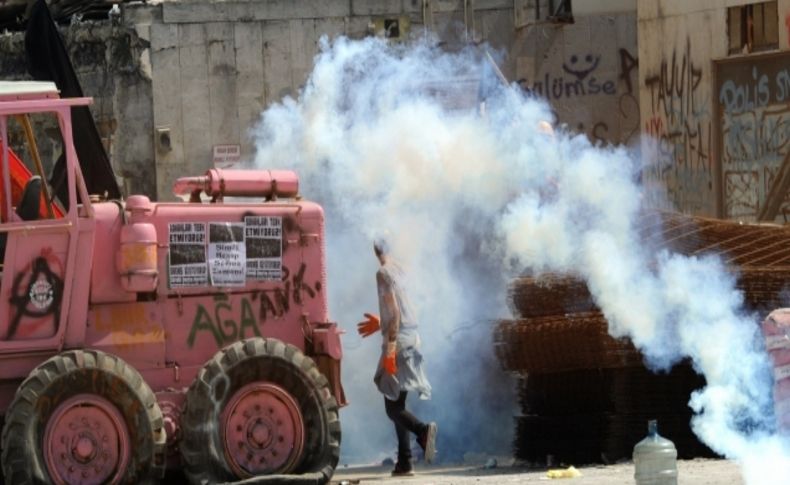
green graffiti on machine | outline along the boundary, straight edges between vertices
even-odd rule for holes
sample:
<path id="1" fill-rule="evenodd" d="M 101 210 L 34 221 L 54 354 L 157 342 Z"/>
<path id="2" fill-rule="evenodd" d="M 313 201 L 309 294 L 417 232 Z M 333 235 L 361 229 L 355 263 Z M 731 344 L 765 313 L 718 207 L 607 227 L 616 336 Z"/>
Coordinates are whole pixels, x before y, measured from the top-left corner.
<path id="1" fill-rule="evenodd" d="M 245 297 L 241 302 L 241 319 L 239 323 L 229 318 L 222 319 L 221 311 L 232 312 L 232 306 L 226 302 L 217 302 L 214 311 L 214 318 L 203 305 L 198 304 L 196 313 L 187 341 L 188 348 L 192 348 L 198 332 L 207 332 L 212 335 L 218 348 L 235 341 L 254 336 L 261 337 L 251 304 Z M 250 333 L 246 332 L 249 327 Z"/>

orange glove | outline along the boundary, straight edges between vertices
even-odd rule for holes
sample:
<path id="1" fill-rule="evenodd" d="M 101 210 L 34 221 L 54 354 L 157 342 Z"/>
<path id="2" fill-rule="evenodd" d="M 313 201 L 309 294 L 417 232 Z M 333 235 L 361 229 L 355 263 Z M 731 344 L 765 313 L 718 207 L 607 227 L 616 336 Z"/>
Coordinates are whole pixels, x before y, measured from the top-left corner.
<path id="1" fill-rule="evenodd" d="M 367 313 L 364 313 L 364 316 L 368 319 L 358 324 L 358 333 L 363 337 L 367 337 L 371 335 L 380 330 L 380 322 L 379 318 L 375 315 Z"/>
<path id="2" fill-rule="evenodd" d="M 396 347 L 395 342 L 390 342 L 388 345 L 387 352 L 383 358 L 382 362 L 382 366 L 386 373 L 390 375 L 394 375 L 397 373 L 396 354 Z"/>

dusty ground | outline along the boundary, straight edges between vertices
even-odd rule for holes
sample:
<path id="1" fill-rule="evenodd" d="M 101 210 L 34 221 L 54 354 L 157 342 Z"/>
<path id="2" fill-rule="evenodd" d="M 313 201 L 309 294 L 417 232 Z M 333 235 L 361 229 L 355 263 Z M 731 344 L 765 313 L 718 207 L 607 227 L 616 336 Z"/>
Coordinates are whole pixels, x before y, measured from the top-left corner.
<path id="1" fill-rule="evenodd" d="M 416 477 L 394 479 L 389 476 L 392 467 L 338 468 L 332 481 L 332 485 L 357 485 L 385 483 L 390 484 L 424 485 L 477 484 L 506 485 L 526 483 L 556 483 L 560 485 L 634 485 L 634 467 L 632 462 L 608 466 L 580 467 L 581 477 L 569 479 L 549 480 L 546 476 L 546 470 L 540 470 L 515 467 L 501 467 L 493 469 L 466 466 L 450 467 L 434 467 L 416 466 Z M 742 485 L 743 481 L 739 469 L 734 463 L 723 460 L 700 460 L 678 461 L 679 485 Z"/>

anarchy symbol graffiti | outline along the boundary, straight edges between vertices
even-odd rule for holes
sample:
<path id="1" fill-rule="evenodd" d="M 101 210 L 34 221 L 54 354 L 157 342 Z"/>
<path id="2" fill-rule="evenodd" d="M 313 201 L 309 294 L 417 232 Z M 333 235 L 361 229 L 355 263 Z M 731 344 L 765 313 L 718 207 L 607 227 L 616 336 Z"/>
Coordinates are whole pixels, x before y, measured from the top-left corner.
<path id="1" fill-rule="evenodd" d="M 30 272 L 24 271 L 20 272 L 15 276 L 12 288 L 11 304 L 16 310 L 10 322 L 6 337 L 8 341 L 16 335 L 23 317 L 40 318 L 52 315 L 56 326 L 60 321 L 60 310 L 63 293 L 63 280 L 53 271 L 45 257 L 37 257 L 32 261 Z"/>

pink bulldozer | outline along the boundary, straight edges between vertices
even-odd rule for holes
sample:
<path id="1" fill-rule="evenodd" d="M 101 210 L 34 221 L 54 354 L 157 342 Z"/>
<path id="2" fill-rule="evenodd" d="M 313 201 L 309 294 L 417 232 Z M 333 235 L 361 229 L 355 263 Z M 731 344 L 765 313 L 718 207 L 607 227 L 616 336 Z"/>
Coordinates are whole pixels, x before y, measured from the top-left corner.
<path id="1" fill-rule="evenodd" d="M 109 201 L 88 193 L 72 139 L 71 107 L 90 104 L 87 98 L 60 99 L 54 84 L 37 82 L 0 82 L 0 148 L 1 156 L 0 289 L 0 412 L 5 420 L 2 431 L 2 469 L 6 483 L 98 484 L 103 483 L 157 483 L 168 469 L 180 468 L 191 483 L 215 483 L 248 480 L 327 483 L 338 462 L 341 433 L 337 408 L 346 404 L 340 380 L 341 345 L 338 327 L 328 317 L 323 208 L 299 197 L 297 174 L 287 171 L 210 169 L 205 175 L 178 179 L 173 190 L 189 202 L 152 202 L 142 194 Z M 58 143 L 66 162 L 66 201 L 56 197 L 45 176 L 30 120 L 49 119 L 60 135 L 47 134 L 47 143 Z M 11 143 L 9 133 L 26 133 L 27 150 Z M 19 159 L 30 169 L 20 180 Z"/>

